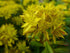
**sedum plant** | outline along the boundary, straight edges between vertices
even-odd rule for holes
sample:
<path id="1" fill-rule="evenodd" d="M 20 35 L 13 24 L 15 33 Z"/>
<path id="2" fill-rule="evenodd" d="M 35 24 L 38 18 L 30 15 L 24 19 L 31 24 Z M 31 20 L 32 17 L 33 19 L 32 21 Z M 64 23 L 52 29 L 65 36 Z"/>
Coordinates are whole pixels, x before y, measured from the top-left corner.
<path id="1" fill-rule="evenodd" d="M 14 5 L 16 3 L 12 1 L 0 1 L 0 7 L 3 7 L 9 5 Z"/>
<path id="2" fill-rule="evenodd" d="M 16 4 L 15 2 L 12 1 L 12 2 L 11 1 L 6 1 L 6 2 L 4 1 L 4 2 L 3 1 L 0 1 L 1 5 L 0 5 L 1 7 L 0 7 L 0 17 L 5 17 L 5 19 L 8 19 L 11 18 L 13 15 L 17 15 L 18 14 L 18 12 L 21 12 L 23 8 L 22 7 L 21 5 Z M 10 4 L 8 5 L 9 2 Z M 1 2 L 2 2 L 2 3 Z M 3 4 L 2 4 L 3 3 Z M 13 6 L 13 7 L 12 7 Z"/>
<path id="3" fill-rule="evenodd" d="M 64 46 L 63 44 L 65 44 L 66 46 L 67 43 L 63 41 L 63 39 L 62 40 L 61 42 L 61 38 L 65 38 L 63 37 L 66 35 L 68 34 L 64 31 L 66 24 L 65 26 L 65 21 L 67 21 L 69 25 L 69 19 L 66 19 L 66 16 L 70 16 L 69 12 L 70 10 L 69 8 L 67 12 L 66 9 L 67 11 L 67 7 L 65 5 L 69 5 L 69 1 L 68 4 L 66 3 L 68 2 L 64 2 L 62 3 L 63 5 L 61 5 L 61 2 L 56 3 L 54 0 L 1 0 L 0 3 L 0 47 L 1 49 L 5 49 L 6 50 L 1 52 L 1 51 L 0 49 L 0 53 L 4 52 L 7 53 L 51 53 L 55 52 L 57 53 L 59 49 L 61 50 L 57 45 L 61 45 L 60 44 Z M 54 44 L 55 42 L 56 44 L 55 46 L 53 43 L 54 40 Z M 53 48 L 54 51 L 52 51 L 52 48 Z M 23 36 L 21 35 L 25 35 L 26 36 Z M 52 47 L 51 49 L 50 44 Z M 20 2 L 21 4 L 21 5 L 19 4 Z M 5 47 L 5 48 L 3 47 L 4 45 Z M 54 1 L 52 2 L 49 1 Z M 22 15 L 21 17 L 19 16 Z M 23 16 L 22 14 L 23 12 Z M 22 28 L 21 26 L 22 24 Z M 58 52 L 60 53 L 60 51 Z M 47 2 L 49 3 L 46 3 Z M 22 33 L 23 31 L 23 34 Z M 53 41 L 52 40 L 53 38 Z"/>
<path id="4" fill-rule="evenodd" d="M 16 46 L 11 48 L 9 51 L 9 53 L 31 53 L 29 46 L 26 46 L 26 41 L 22 40 L 24 41 L 19 41 L 16 45 Z"/>
<path id="5" fill-rule="evenodd" d="M 31 6 L 28 6 L 28 8 L 26 10 L 24 10 L 24 12 L 22 16 L 23 17 L 23 21 L 26 22 L 22 25 L 22 28 L 25 28 L 23 29 L 23 35 L 26 35 L 28 37 L 28 36 L 32 36 L 32 37 L 38 36 L 38 37 L 42 37 L 42 41 L 44 41 L 44 40 L 49 40 L 51 38 L 54 40 L 54 44 L 56 40 L 56 38 L 59 38 L 60 37 L 64 38 L 64 36 L 63 35 L 67 35 L 67 33 L 64 31 L 64 25 L 65 25 L 64 19 L 66 18 L 64 17 L 64 11 L 63 10 L 64 10 L 64 8 L 63 9 L 57 5 L 56 7 L 53 3 L 50 2 L 50 3 L 47 3 L 44 7 L 43 5 L 31 5 Z M 42 35 L 40 35 L 40 33 L 44 35 L 43 38 Z M 30 34 L 32 34 L 30 35 Z M 52 38 L 53 37 L 53 38 Z"/>
<path id="6" fill-rule="evenodd" d="M 20 4 L 15 3 L 14 1 L 8 1 L 6 0 L 6 1 L 0 1 L 0 37 L 1 39 L 0 39 L 0 49 L 2 47 L 2 50 L 0 50 L 0 53 L 5 52 L 5 53 L 12 53 L 12 52 L 9 51 L 13 48 L 13 50 L 18 50 L 18 49 L 14 49 L 14 47 L 16 47 L 16 43 L 17 41 L 21 41 L 19 39 L 21 39 L 22 38 L 22 29 L 21 29 L 21 24 L 23 23 L 22 18 L 20 18 L 20 14 L 22 14 L 23 11 L 23 7 Z M 19 53 L 18 51 L 13 51 L 13 53 Z M 3 50 L 5 49 L 5 51 L 2 51 Z M 22 40 L 25 39 L 23 38 Z M 17 28 L 15 29 L 15 28 Z M 20 45 L 22 47 L 21 45 Z M 5 24 L 5 25 L 4 25 Z M 4 39 L 5 38 L 5 39 Z M 4 46 L 4 47 L 3 46 Z M 23 48 L 24 48 L 24 47 Z M 1 51 L 2 51 L 2 52 Z"/>
<path id="7" fill-rule="evenodd" d="M 30 48 L 29 50 L 29 46 L 26 46 L 26 41 L 21 41 L 19 42 L 18 42 L 17 46 L 19 51 L 22 53 L 31 53 Z M 20 45 L 20 46 L 19 47 L 19 45 Z"/>
<path id="8" fill-rule="evenodd" d="M 17 38 L 16 34 L 17 32 L 14 27 L 14 26 L 10 24 L 5 24 L 7 25 L 2 25 L 0 28 L 0 41 L 4 44 L 6 44 L 7 43 L 10 47 L 12 42 L 13 43 L 15 42 L 13 41 L 17 39 L 16 36 Z"/>
<path id="9" fill-rule="evenodd" d="M 0 28 L 0 46 L 4 45 L 5 47 L 6 52 L 5 50 L 6 53 L 8 52 L 8 46 L 12 47 L 12 44 L 16 43 L 15 42 L 15 40 L 18 40 L 17 37 L 16 33 L 17 35 L 17 30 L 15 30 L 14 26 L 10 24 L 4 24 L 6 25 L 2 25 Z"/>

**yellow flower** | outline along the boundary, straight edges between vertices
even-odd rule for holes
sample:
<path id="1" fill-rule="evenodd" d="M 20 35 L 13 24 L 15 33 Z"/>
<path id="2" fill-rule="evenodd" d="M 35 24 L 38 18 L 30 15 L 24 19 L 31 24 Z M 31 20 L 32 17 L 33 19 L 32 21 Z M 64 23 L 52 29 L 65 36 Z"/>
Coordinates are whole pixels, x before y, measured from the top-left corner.
<path id="1" fill-rule="evenodd" d="M 53 28 L 51 31 L 51 33 L 53 36 L 54 43 L 56 43 L 56 37 L 59 38 L 59 37 L 64 38 L 63 34 L 64 35 L 68 35 L 67 34 L 60 25 L 59 27 L 54 30 Z"/>
<path id="2" fill-rule="evenodd" d="M 12 1 L 0 1 L 0 7 L 3 7 L 9 5 L 14 5 L 16 3 Z"/>
<path id="3" fill-rule="evenodd" d="M 6 1 L 2 2 L 0 0 L 0 7 L 1 5 L 0 10 L 0 17 L 5 17 L 5 19 L 8 19 L 12 17 L 12 15 L 16 15 L 18 13 L 16 12 L 22 11 L 23 7 L 20 5 L 19 5 L 12 1 L 13 2 L 9 1 L 4 2 Z M 2 3 L 3 3 L 3 4 L 2 5 Z"/>
<path id="4" fill-rule="evenodd" d="M 9 24 L 9 26 L 7 23 L 6 25 L 2 25 L 0 28 L 0 41 L 1 41 L 3 45 L 12 46 L 13 43 L 14 45 L 14 41 L 18 39 L 17 38 L 16 34 L 17 32 L 13 26 L 14 25 Z M 0 42 L 0 44 L 1 44 L 1 43 Z"/>
<path id="5" fill-rule="evenodd" d="M 63 20 L 65 19 L 64 15 L 64 11 L 62 10 L 67 9 L 65 7 L 62 9 L 61 7 L 57 6 L 56 6 L 52 3 L 47 3 L 45 6 L 45 7 L 41 5 L 42 6 L 38 5 L 34 5 L 28 6 L 27 10 L 24 10 L 24 15 L 22 16 L 25 23 L 25 24 L 21 26 L 24 28 L 23 31 L 23 35 L 25 35 L 26 33 L 26 35 L 30 33 L 32 34 L 32 37 L 37 36 L 35 35 L 39 36 L 39 32 L 42 32 L 40 33 L 44 34 L 45 39 L 49 39 L 48 40 L 50 39 L 50 35 L 48 30 L 51 29 L 49 30 L 54 33 L 51 33 L 53 36 L 54 37 L 56 35 L 57 35 L 54 31 L 60 26 L 62 27 L 66 24 L 65 23 Z M 58 37 L 60 37 L 60 33 L 59 31 Z M 63 33 L 62 36 L 64 35 Z M 53 38 L 53 40 L 54 39 L 56 38 Z M 55 35 L 53 34 L 55 33 Z M 67 35 L 66 33 L 65 35 Z M 61 29 L 62 29 L 62 28 L 61 27 Z M 40 36 L 41 36 L 41 35 L 40 34 Z M 55 41 L 56 40 L 54 40 L 54 41 Z"/>
<path id="6" fill-rule="evenodd" d="M 26 53 L 26 52 L 30 53 L 29 46 L 26 46 L 26 41 L 22 41 L 18 42 L 17 46 L 19 51 L 23 52 L 21 53 Z"/>

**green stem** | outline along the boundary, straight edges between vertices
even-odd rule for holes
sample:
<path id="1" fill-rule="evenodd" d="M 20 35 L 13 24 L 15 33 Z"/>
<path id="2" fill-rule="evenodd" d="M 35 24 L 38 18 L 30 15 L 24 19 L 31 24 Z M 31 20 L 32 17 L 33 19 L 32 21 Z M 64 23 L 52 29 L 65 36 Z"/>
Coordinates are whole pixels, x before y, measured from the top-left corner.
<path id="1" fill-rule="evenodd" d="M 6 43 L 5 48 L 5 53 L 8 53 L 8 47 Z"/>

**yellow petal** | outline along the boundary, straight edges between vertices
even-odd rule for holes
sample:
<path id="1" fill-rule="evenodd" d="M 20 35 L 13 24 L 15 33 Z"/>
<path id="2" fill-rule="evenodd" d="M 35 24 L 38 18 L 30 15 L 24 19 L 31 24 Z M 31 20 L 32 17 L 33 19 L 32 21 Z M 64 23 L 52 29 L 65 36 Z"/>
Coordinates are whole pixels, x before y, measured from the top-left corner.
<path id="1" fill-rule="evenodd" d="M 22 28 L 27 26 L 29 23 L 25 23 L 25 24 L 21 26 Z"/>
<path id="2" fill-rule="evenodd" d="M 46 34 L 48 41 L 49 39 L 49 35 L 47 31 Z"/>
<path id="3" fill-rule="evenodd" d="M 23 31 L 23 35 L 24 35 L 28 32 L 32 25 L 30 25 Z"/>
<path id="4" fill-rule="evenodd" d="M 47 39 L 48 40 L 49 40 L 49 36 L 48 32 L 44 31 L 44 34 Z"/>
<path id="5" fill-rule="evenodd" d="M 56 39 L 54 35 L 53 34 L 53 39 L 54 43 L 56 43 Z"/>
<path id="6" fill-rule="evenodd" d="M 61 32 L 60 33 L 59 30 L 57 35 L 62 38 L 64 39 L 63 33 L 62 35 Z"/>
<path id="7" fill-rule="evenodd" d="M 60 32 L 64 35 L 68 35 L 68 33 L 67 33 L 62 29 L 60 29 Z"/>
<path id="8" fill-rule="evenodd" d="M 42 19 L 40 18 L 36 18 L 35 21 L 36 22 L 40 21 Z"/>

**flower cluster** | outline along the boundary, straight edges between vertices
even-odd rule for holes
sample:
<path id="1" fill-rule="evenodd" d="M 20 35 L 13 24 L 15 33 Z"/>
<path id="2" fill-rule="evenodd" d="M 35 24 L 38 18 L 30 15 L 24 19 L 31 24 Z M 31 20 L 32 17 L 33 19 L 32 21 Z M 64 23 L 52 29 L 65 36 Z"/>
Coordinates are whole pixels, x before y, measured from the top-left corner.
<path id="1" fill-rule="evenodd" d="M 0 28 L 0 45 L 4 45 L 13 46 L 10 44 L 14 44 L 14 40 L 17 40 L 17 34 L 16 36 L 17 32 L 14 27 L 14 26 L 10 24 L 5 24 L 7 25 L 2 25 Z"/>
<path id="2" fill-rule="evenodd" d="M 0 7 L 3 7 L 9 5 L 14 5 L 16 3 L 12 1 L 0 1 Z"/>
<path id="3" fill-rule="evenodd" d="M 62 37 L 63 38 L 63 35 L 67 35 L 67 33 L 63 30 L 63 27 L 65 25 L 64 19 L 66 18 L 64 17 L 64 11 L 63 10 L 64 10 L 64 8 L 63 9 L 60 7 L 58 5 L 56 6 L 53 3 L 47 3 L 44 7 L 43 5 L 31 5 L 31 6 L 28 6 L 27 10 L 24 10 L 24 13 L 22 17 L 23 17 L 23 20 L 24 20 L 25 24 L 21 26 L 23 27 L 24 29 L 23 29 L 23 35 L 27 34 L 26 35 L 31 33 L 33 38 L 33 37 L 37 35 L 39 36 L 38 34 L 41 33 L 44 35 L 45 39 L 49 40 L 50 38 L 49 37 L 51 37 L 51 35 L 53 36 L 54 42 L 56 38 L 55 37 Z M 40 35 L 41 36 L 41 35 Z"/>
<path id="4" fill-rule="evenodd" d="M 6 1 L 5 3 L 5 1 L 1 3 L 1 1 L 0 2 L 1 4 L 0 7 L 1 5 L 0 10 L 0 17 L 5 17 L 5 19 L 7 19 L 13 16 L 14 15 L 15 15 L 20 11 L 18 10 L 22 10 L 22 6 L 17 4 L 16 3 L 12 1 L 13 2 L 9 1 Z M 9 5 L 7 4 L 10 3 Z M 6 3 L 7 2 L 9 3 Z M 2 5 L 2 3 L 3 3 L 3 4 Z"/>

